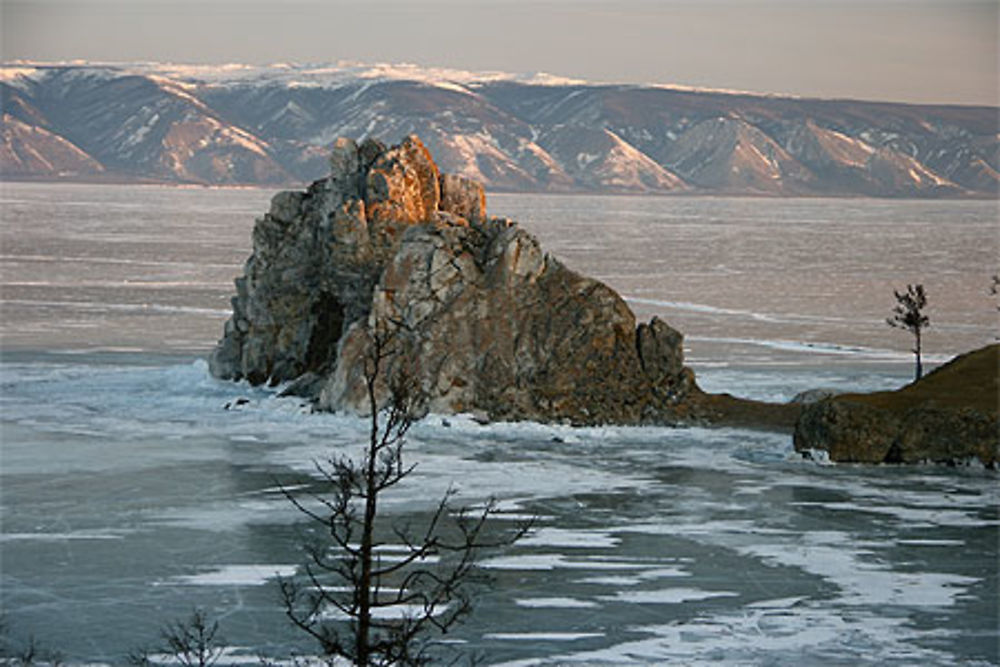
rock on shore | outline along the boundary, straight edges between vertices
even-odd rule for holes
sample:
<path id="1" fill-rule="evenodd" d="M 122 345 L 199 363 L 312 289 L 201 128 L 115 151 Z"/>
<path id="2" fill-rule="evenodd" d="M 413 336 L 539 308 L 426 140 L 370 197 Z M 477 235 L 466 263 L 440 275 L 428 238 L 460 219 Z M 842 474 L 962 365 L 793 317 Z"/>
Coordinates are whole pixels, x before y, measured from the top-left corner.
<path id="1" fill-rule="evenodd" d="M 700 393 L 690 370 L 683 366 L 682 335 L 657 318 L 640 326 L 621 297 L 606 285 L 573 272 L 541 249 L 536 239 L 509 220 L 487 217 L 482 186 L 457 175 L 441 174 L 421 140 L 412 135 L 397 146 L 338 139 L 331 160 L 331 174 L 302 192 L 281 192 L 273 198 L 269 213 L 257 221 L 253 234 L 253 253 L 236 285 L 232 315 L 209 363 L 215 377 L 275 384 L 293 380 L 292 391 L 314 398 L 321 409 L 368 411 L 363 372 L 373 332 L 390 332 L 402 352 L 386 362 L 386 380 L 403 371 L 417 378 L 427 409 L 437 412 L 478 412 L 492 419 L 526 419 L 580 423 L 669 423 L 697 419 Z"/>
<path id="2" fill-rule="evenodd" d="M 998 418 L 998 375 L 1000 371 L 1000 345 L 994 344 L 958 357 L 914 383 L 896 391 L 867 394 L 847 394 L 823 400 L 805 407 L 795 428 L 794 443 L 797 450 L 825 450 L 833 461 L 875 463 L 909 463 L 927 461 L 950 463 L 976 458 L 992 467 L 1000 460 L 1000 422 Z"/>

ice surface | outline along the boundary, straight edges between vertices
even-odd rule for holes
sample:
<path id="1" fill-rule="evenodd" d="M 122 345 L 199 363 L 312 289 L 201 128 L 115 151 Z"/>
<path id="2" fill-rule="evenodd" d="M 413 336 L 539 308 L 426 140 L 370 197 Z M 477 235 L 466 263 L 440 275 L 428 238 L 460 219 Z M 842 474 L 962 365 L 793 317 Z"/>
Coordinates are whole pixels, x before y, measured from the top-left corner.
<path id="1" fill-rule="evenodd" d="M 3 229 L 4 355 L 0 363 L 0 549 L 4 602 L 22 635 L 44 636 L 75 663 L 122 664 L 125 651 L 155 639 L 160 625 L 199 606 L 220 614 L 224 633 L 250 665 L 261 640 L 279 651 L 307 653 L 315 648 L 286 627 L 272 576 L 303 564 L 302 540 L 323 535 L 284 498 L 282 488 L 304 495 L 325 491 L 313 465 L 331 456 L 358 456 L 368 433 L 364 419 L 312 413 L 308 405 L 265 388 L 213 380 L 201 358 L 220 333 L 233 283 L 248 252 L 252 220 L 266 209 L 270 193 L 136 187 L 129 189 L 6 184 L 0 198 L 7 213 Z M 471 416 L 432 415 L 413 427 L 404 454 L 417 469 L 381 506 L 387 541 L 394 525 L 420 525 L 448 487 L 458 489 L 457 504 L 480 510 L 492 495 L 500 500 L 490 530 L 508 531 L 515 521 L 535 518 L 533 533 L 513 547 L 480 554 L 493 585 L 475 592 L 476 614 L 448 636 L 492 664 L 802 664 L 937 665 L 998 663 L 996 573 L 1000 495 L 995 473 L 981 468 L 823 466 L 797 456 L 787 435 L 731 429 L 594 427 L 512 423 L 478 424 Z M 703 388 L 770 400 L 787 400 L 804 389 L 873 390 L 901 387 L 913 374 L 907 340 L 884 327 L 886 284 L 901 284 L 914 257 L 938 280 L 932 356 L 993 339 L 995 314 L 977 286 L 995 260 L 995 206 L 981 203 L 797 201 L 494 196 L 491 210 L 513 216 L 570 265 L 630 295 L 639 320 L 659 315 L 687 334 L 687 356 Z M 399 556 L 399 545 L 386 545 L 383 556 Z"/>
<path id="2" fill-rule="evenodd" d="M 625 664 L 665 660 L 720 660 L 724 664 L 742 664 L 805 652 L 819 662 L 859 645 L 887 662 L 948 664 L 952 652 L 924 647 L 924 640 L 951 642 L 961 634 L 963 608 L 996 589 L 973 570 L 983 567 L 983 536 L 997 528 L 997 489 L 989 471 L 823 467 L 793 459 L 787 436 L 727 429 L 583 428 L 523 423 L 481 425 L 467 417 L 430 416 L 414 428 L 407 451 L 417 466 L 412 483 L 386 499 L 387 516 L 408 516 L 431 506 L 446 488 L 457 483 L 463 503 L 477 507 L 490 495 L 501 495 L 500 518 L 537 518 L 535 531 L 507 553 L 485 555 L 482 565 L 498 579 L 544 577 L 544 582 L 517 585 L 495 602 L 532 619 L 532 632 L 500 629 L 518 615 L 501 611 L 490 632 L 462 640 L 538 646 L 550 643 L 553 663 L 600 661 Z M 125 531 L 115 520 L 67 517 L 60 527 L 35 528 L 31 515 L 5 527 L 4 550 L 28 544 L 119 544 L 128 551 L 139 536 L 177 529 L 204 536 L 208 555 L 217 543 L 235 544 L 302 519 L 275 485 L 275 471 L 295 475 L 287 488 L 309 489 L 315 458 L 356 452 L 367 428 L 362 419 L 307 413 L 295 399 L 276 399 L 275 391 L 210 379 L 204 363 L 95 365 L 85 356 L 62 357 L 57 361 L 3 364 L 5 418 L 4 475 L 127 475 L 140 480 L 146 469 L 225 471 L 239 489 L 220 486 L 217 497 L 201 495 L 212 486 L 193 480 L 191 501 L 168 500 L 132 516 Z M 294 573 L 292 553 L 270 561 L 245 559 L 251 554 L 236 549 L 245 558 L 224 564 L 188 559 L 188 571 L 157 575 L 158 589 L 267 591 L 276 571 Z M 948 614 L 955 622 L 938 631 L 910 627 L 922 609 Z M 611 633 L 573 615 L 598 611 L 630 634 Z M 671 625 L 653 624 L 635 608 L 672 609 L 679 614 Z M 569 635 L 587 643 L 578 654 L 556 651 Z M 810 524 L 816 511 L 837 519 L 838 529 Z M 979 560 L 953 561 L 948 554 L 957 545 Z M 239 411 L 223 409 L 238 396 L 249 400 Z M 17 492 L 5 483 L 5 508 Z M 390 558 L 402 547 L 389 544 L 382 551 Z M 913 549 L 927 562 L 914 569 Z M 249 485 L 254 470 L 270 471 Z M 79 491 L 92 499 L 94 486 Z M 954 530 L 975 531 L 961 539 Z M 240 565 L 272 561 L 283 565 Z"/>
<path id="3" fill-rule="evenodd" d="M 68 532 L 45 532 L 15 533 L 5 532 L 0 535 L 0 542 L 26 540 L 46 542 L 58 542 L 70 540 L 112 540 L 123 539 L 125 531 L 120 530 L 116 531 L 83 531 Z"/>
<path id="4" fill-rule="evenodd" d="M 819 541 L 815 544 L 756 545 L 741 548 L 740 552 L 763 559 L 767 563 L 794 566 L 833 582 L 843 591 L 836 601 L 837 605 L 860 606 L 951 606 L 967 592 L 969 586 L 980 580 L 966 576 L 929 572 L 909 573 L 892 571 L 884 564 L 871 560 L 872 551 L 853 549 L 851 543 L 844 536 L 832 535 L 806 534 L 805 542 Z"/>
<path id="5" fill-rule="evenodd" d="M 830 510 L 861 512 L 867 512 L 894 517 L 903 521 L 909 526 L 979 526 L 1000 525 L 1000 520 L 979 518 L 969 511 L 964 511 L 936 508 L 932 509 L 903 506 L 876 506 L 851 502 L 833 502 L 831 503 L 800 503 L 806 506 L 817 505 Z"/>
<path id="6" fill-rule="evenodd" d="M 926 648 L 912 642 L 921 634 L 907 627 L 903 619 L 872 616 L 862 614 L 840 615 L 812 609 L 791 607 L 745 611 L 735 614 L 707 614 L 688 621 L 667 625 L 648 625 L 641 628 L 647 638 L 621 642 L 606 648 L 551 655 L 545 658 L 518 660 L 495 663 L 507 667 L 525 667 L 529 665 L 602 664 L 614 665 L 679 664 L 715 664 L 731 666 L 754 664 L 792 665 L 816 664 L 892 665 L 945 664 L 947 654 L 933 648 Z M 947 633 L 935 632 L 931 636 L 944 637 Z M 988 664 L 984 661 L 970 664 Z"/>

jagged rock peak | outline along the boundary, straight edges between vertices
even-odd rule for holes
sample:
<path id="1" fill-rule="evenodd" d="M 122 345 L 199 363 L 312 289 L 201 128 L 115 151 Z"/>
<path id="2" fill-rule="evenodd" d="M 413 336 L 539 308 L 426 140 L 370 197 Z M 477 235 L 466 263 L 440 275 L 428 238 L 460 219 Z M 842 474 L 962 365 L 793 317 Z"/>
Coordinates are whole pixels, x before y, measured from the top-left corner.
<path id="1" fill-rule="evenodd" d="M 330 175 L 312 184 L 306 192 L 281 192 L 273 196 L 268 214 L 257 220 L 253 233 L 253 253 L 246 263 L 244 276 L 236 280 L 237 293 L 232 301 L 233 315 L 227 323 L 223 339 L 210 359 L 212 373 L 219 377 L 277 383 L 297 378 L 304 372 L 325 372 L 336 358 L 336 344 L 345 325 L 365 316 L 371 310 L 372 290 L 407 227 L 425 223 L 435 226 L 465 226 L 486 221 L 485 195 L 481 184 L 458 176 L 441 174 L 425 146 L 417 136 L 408 136 L 397 146 L 387 147 L 377 140 L 367 139 L 360 144 L 349 138 L 337 138 L 330 153 Z"/>
<path id="2" fill-rule="evenodd" d="M 682 335 L 657 318 L 637 328 L 634 315 L 619 295 L 606 285 L 573 272 L 542 250 L 537 240 L 509 220 L 487 217 L 483 187 L 468 179 L 440 172 L 420 139 L 412 135 L 396 146 L 338 138 L 330 155 L 331 174 L 302 192 L 280 192 L 253 230 L 253 250 L 232 300 L 233 314 L 209 363 L 213 374 L 221 378 L 276 383 L 294 380 L 290 391 L 309 396 L 322 409 L 365 411 L 368 398 L 363 373 L 374 335 L 390 334 L 398 350 L 382 371 L 387 386 L 402 372 L 418 386 L 428 409 L 438 412 L 476 412 L 503 419 L 567 420 L 576 423 L 627 423 L 676 421 L 684 416 L 683 400 L 698 391 L 691 372 L 683 366 Z"/>
<path id="3" fill-rule="evenodd" d="M 398 145 L 387 148 L 382 142 L 369 137 L 359 145 L 352 139 L 341 137 L 334 142 L 329 160 L 331 172 L 326 181 L 333 192 L 341 195 L 343 201 L 362 200 L 368 222 L 386 222 L 415 224 L 425 222 L 445 222 L 453 224 L 466 224 L 471 220 L 480 221 L 486 218 L 485 195 L 481 184 L 457 175 L 441 173 L 426 147 L 416 135 L 409 135 Z"/>

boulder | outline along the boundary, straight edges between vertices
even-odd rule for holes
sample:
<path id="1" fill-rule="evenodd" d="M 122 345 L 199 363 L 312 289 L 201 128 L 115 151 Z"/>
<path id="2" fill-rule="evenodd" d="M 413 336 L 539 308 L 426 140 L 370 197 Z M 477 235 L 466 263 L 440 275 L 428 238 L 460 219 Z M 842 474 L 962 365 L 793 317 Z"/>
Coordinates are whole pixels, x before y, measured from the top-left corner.
<path id="1" fill-rule="evenodd" d="M 971 408 L 953 410 L 930 407 L 922 407 L 911 410 L 906 414 L 899 432 L 885 461 L 897 463 L 924 461 L 952 463 L 976 458 L 988 465 L 994 465 L 1000 457 L 1000 430 L 996 416 L 992 416 Z"/>
<path id="2" fill-rule="evenodd" d="M 692 373 L 683 366 L 683 336 L 658 318 L 638 327 L 628 305 L 608 286 L 574 272 L 543 251 L 537 240 L 510 220 L 487 217 L 483 187 L 465 178 L 441 173 L 418 138 L 412 136 L 389 149 L 375 141 L 336 140 L 330 158 L 331 174 L 301 193 L 279 193 L 255 227 L 253 252 L 236 284 L 233 312 L 209 364 L 215 376 L 276 384 L 292 380 L 293 394 L 309 394 L 321 409 L 365 412 L 370 409 L 363 375 L 374 341 L 392 340 L 393 355 L 385 360 L 378 396 L 400 376 L 413 379 L 425 400 L 425 408 L 440 413 L 466 412 L 494 419 L 529 419 L 583 424 L 693 421 L 698 417 L 684 406 L 686 399 L 699 393 Z"/>
<path id="3" fill-rule="evenodd" d="M 843 392 L 836 389 L 828 388 L 815 388 L 800 392 L 790 399 L 788 403 L 800 405 L 807 405 L 816 403 L 823 400 L 831 398 L 838 395 Z"/>
<path id="4" fill-rule="evenodd" d="M 809 406 L 799 418 L 794 435 L 794 447 L 800 451 L 819 449 L 827 451 L 831 460 L 841 462 L 882 463 L 886 460 L 900 427 L 899 419 L 884 411 L 864 404 L 824 400 Z"/>

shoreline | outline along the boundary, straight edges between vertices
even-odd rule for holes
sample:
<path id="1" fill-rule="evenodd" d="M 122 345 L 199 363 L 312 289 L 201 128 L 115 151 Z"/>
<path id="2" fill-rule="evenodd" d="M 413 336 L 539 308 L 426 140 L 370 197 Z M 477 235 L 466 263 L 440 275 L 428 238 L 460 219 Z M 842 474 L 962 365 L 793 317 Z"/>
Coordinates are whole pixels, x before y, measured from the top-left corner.
<path id="1" fill-rule="evenodd" d="M 517 190 L 501 188 L 491 188 L 489 195 L 545 197 L 610 197 L 628 199 L 703 199 L 769 201 L 779 200 L 896 202 L 925 202 L 998 201 L 996 194 L 974 191 L 922 197 L 904 196 L 880 196 L 846 193 L 829 193 L 781 195 L 765 192 L 694 190 L 678 192 L 638 192 L 610 190 Z M 85 177 L 23 176 L 4 174 L 0 178 L 0 187 L 10 184 L 68 185 L 95 186 L 139 186 L 199 190 L 249 190 L 275 193 L 285 189 L 299 190 L 308 187 L 312 181 L 293 181 L 269 183 L 216 183 L 173 181 L 126 174 L 109 173 Z"/>

